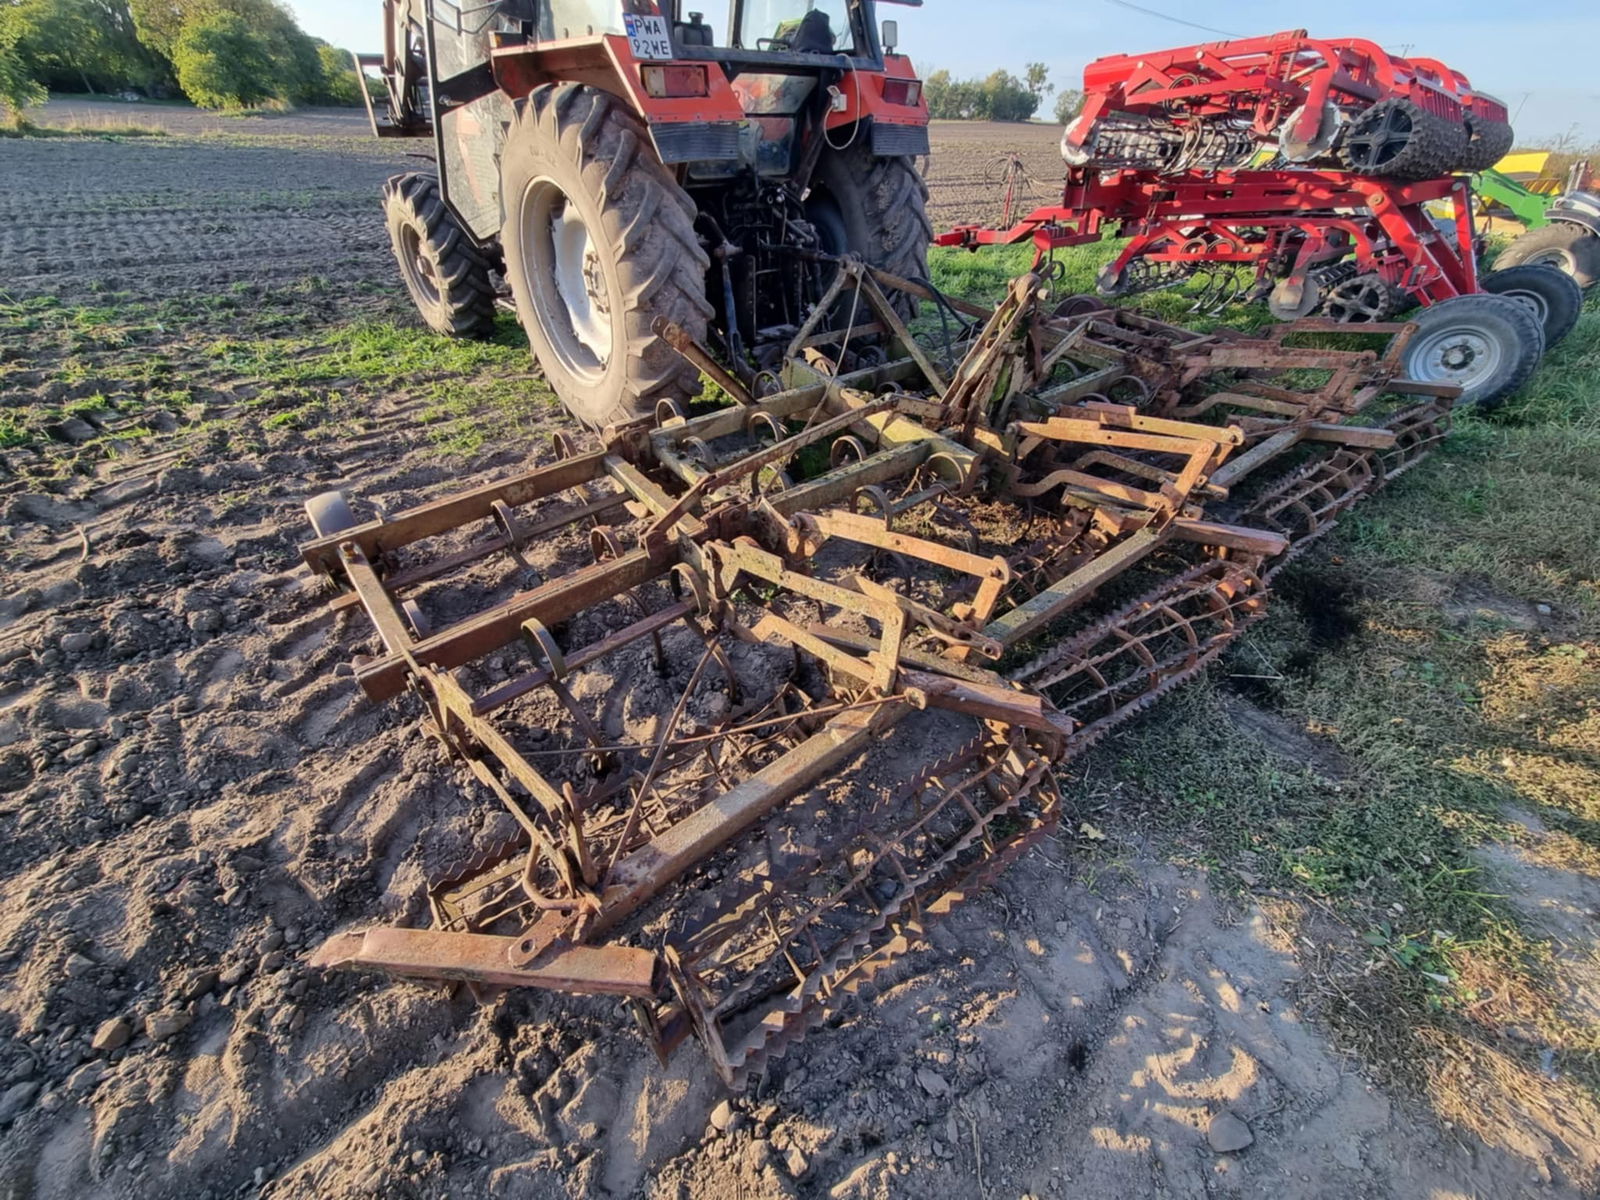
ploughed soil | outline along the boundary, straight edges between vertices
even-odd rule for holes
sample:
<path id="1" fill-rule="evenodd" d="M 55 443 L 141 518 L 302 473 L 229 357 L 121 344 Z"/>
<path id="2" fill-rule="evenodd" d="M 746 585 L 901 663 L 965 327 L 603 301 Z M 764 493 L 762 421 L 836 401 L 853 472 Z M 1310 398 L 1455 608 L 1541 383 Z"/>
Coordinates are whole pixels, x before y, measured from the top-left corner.
<path id="1" fill-rule="evenodd" d="M 1319 1025 L 1305 956 L 1332 936 L 1285 899 L 1219 898 L 1205 872 L 1171 867 L 1135 824 L 1101 814 L 1080 833 L 1090 781 L 1070 776 L 1063 831 L 935 929 L 932 947 L 900 961 L 873 997 L 790 1052 L 750 1094 L 726 1098 L 693 1040 L 661 1067 L 615 1002 L 513 992 L 484 1007 L 434 988 L 307 969 L 308 952 L 330 933 L 380 919 L 417 919 L 431 832 L 493 807 L 425 738 L 414 703 L 364 700 L 347 664 L 373 641 L 361 622 L 333 615 L 297 557 L 304 497 L 336 485 L 392 511 L 548 456 L 537 422 L 464 451 L 435 437 L 421 380 L 379 387 L 363 376 L 319 384 L 324 415 L 284 420 L 245 344 L 331 337 L 355 322 L 412 322 L 389 259 L 376 198 L 383 177 L 413 165 L 346 114 L 234 120 L 139 106 L 136 120 L 173 129 L 167 138 L 0 141 L 0 414 L 52 424 L 44 439 L 19 434 L 0 454 L 0 1192 L 16 1197 L 431 1196 L 1514 1196 L 1586 1194 L 1600 1149 L 1579 1115 L 1537 1112 L 1489 1143 L 1374 1083 Z M 934 180 L 981 168 L 994 149 L 990 129 L 935 127 Z M 1160 707 L 1122 737 L 1161 738 Z M 1035 158 L 1053 148 L 1054 131 L 1027 129 Z"/>

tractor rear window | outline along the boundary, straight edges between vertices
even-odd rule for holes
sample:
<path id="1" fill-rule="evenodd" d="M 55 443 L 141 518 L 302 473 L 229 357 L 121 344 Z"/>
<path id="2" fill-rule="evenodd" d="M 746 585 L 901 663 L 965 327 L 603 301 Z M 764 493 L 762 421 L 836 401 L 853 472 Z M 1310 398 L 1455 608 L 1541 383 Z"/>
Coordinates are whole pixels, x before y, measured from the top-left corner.
<path id="1" fill-rule="evenodd" d="M 546 0 L 539 8 L 538 30 L 541 37 L 560 39 L 581 37 L 602 33 L 619 33 L 623 31 L 620 7 L 612 0 Z M 529 6 L 523 5 L 502 5 L 502 11 Z"/>
<path id="2" fill-rule="evenodd" d="M 744 49 L 786 51 L 817 54 L 854 53 L 854 39 L 845 0 L 747 0 L 741 7 L 740 44 Z"/>

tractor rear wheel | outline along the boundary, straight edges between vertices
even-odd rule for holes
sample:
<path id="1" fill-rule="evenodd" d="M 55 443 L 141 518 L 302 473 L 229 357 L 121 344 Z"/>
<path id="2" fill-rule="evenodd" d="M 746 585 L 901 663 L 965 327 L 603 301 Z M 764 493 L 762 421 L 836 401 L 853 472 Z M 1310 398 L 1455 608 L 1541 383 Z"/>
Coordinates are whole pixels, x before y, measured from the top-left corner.
<path id="1" fill-rule="evenodd" d="M 592 430 L 650 415 L 659 400 L 683 401 L 699 392 L 699 371 L 652 331 L 652 323 L 661 316 L 703 343 L 712 310 L 704 291 L 709 258 L 693 230 L 697 207 L 658 158 L 646 131 L 632 111 L 602 91 L 572 83 L 537 87 L 527 99 L 506 142 L 501 159 L 502 240 L 506 274 L 522 325 L 549 384 L 572 415 Z"/>
<path id="2" fill-rule="evenodd" d="M 493 334 L 495 318 L 495 289 L 490 278 L 490 262 L 444 204 L 436 177 L 420 172 L 393 176 L 384 185 L 384 206 L 387 228 L 404 283 L 422 318 L 437 333 L 456 338 L 487 338 Z"/>
<path id="3" fill-rule="evenodd" d="M 1600 281 L 1600 236 L 1583 226 L 1570 222 L 1557 221 L 1541 228 L 1530 230 L 1518 236 L 1496 259 L 1496 266 L 1503 267 L 1530 265 L 1553 266 L 1571 276 L 1583 290 Z"/>
<path id="4" fill-rule="evenodd" d="M 1544 353 L 1544 339 L 1540 324 L 1527 306 L 1509 297 L 1478 293 L 1449 298 L 1410 317 L 1418 328 L 1402 352 L 1402 369 L 1407 377 L 1417 381 L 1462 387 L 1458 405 L 1495 408 L 1527 381 Z"/>
<path id="5" fill-rule="evenodd" d="M 818 164 L 816 181 L 822 196 L 814 197 L 813 212 L 826 240 L 830 238 L 830 224 L 841 233 L 844 244 L 833 251 L 853 253 L 872 266 L 909 280 L 923 282 L 928 280 L 927 253 L 934 235 L 926 209 L 928 189 L 912 157 L 874 157 L 863 133 L 846 150 L 825 152 Z M 917 307 L 916 298 L 894 291 L 891 296 L 902 317 L 913 316 Z"/>
<path id="6" fill-rule="evenodd" d="M 1540 322 L 1544 335 L 1546 348 L 1553 347 L 1568 335 L 1575 326 L 1581 314 L 1584 299 L 1582 290 L 1570 276 L 1552 266 L 1541 264 L 1528 264 L 1491 271 L 1480 278 L 1482 291 L 1516 299 L 1525 304 Z"/>

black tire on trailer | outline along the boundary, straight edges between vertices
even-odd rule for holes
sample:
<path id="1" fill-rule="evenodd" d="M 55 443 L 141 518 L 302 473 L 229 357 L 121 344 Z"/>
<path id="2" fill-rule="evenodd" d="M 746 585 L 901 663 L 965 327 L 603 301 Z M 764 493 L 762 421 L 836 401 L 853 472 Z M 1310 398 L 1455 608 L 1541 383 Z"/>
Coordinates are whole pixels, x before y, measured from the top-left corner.
<path id="1" fill-rule="evenodd" d="M 1426 308 L 1410 318 L 1418 327 L 1402 353 L 1402 369 L 1409 378 L 1425 382 L 1450 384 L 1464 389 L 1456 404 L 1488 410 L 1499 406 L 1531 377 L 1544 352 L 1543 330 L 1528 306 L 1508 297 L 1480 293 L 1455 297 Z"/>
<path id="2" fill-rule="evenodd" d="M 824 226 L 835 220 L 844 232 L 845 249 L 870 265 L 912 281 L 928 280 L 927 255 L 934 234 L 927 213 L 928 188 L 911 156 L 879 157 L 871 153 L 866 129 L 861 129 L 847 149 L 824 151 L 817 166 L 815 183 L 824 202 L 831 201 L 831 209 L 818 223 Z M 902 292 L 891 292 L 897 310 L 904 318 L 915 315 L 918 301 Z"/>
<path id="3" fill-rule="evenodd" d="M 1459 164 L 1461 170 L 1475 172 L 1486 170 L 1492 167 L 1511 150 L 1514 143 L 1514 129 L 1508 122 L 1490 121 L 1468 117 L 1466 123 L 1468 141 L 1464 156 Z"/>
<path id="4" fill-rule="evenodd" d="M 573 416 L 592 429 L 651 415 L 660 400 L 685 401 L 700 392 L 699 371 L 652 331 L 653 320 L 661 316 L 703 343 L 712 308 L 705 295 L 709 259 L 694 230 L 696 206 L 658 157 L 645 129 L 631 110 L 604 92 L 576 83 L 536 87 L 522 106 L 501 157 L 502 243 L 506 272 L 519 317 L 548 382 Z"/>
<path id="5" fill-rule="evenodd" d="M 425 323 L 436 332 L 454 338 L 487 338 L 495 332 L 495 289 L 490 277 L 490 260 L 445 207 L 436 177 L 421 172 L 393 176 L 384 184 L 384 211 L 391 243 L 405 286 Z"/>
<path id="6" fill-rule="evenodd" d="M 1465 152 L 1468 135 L 1464 125 L 1430 114 L 1410 101 L 1391 97 L 1374 104 L 1349 123 L 1340 141 L 1339 154 L 1346 167 L 1356 174 L 1414 180 L 1441 178 L 1454 170 Z"/>
<path id="7" fill-rule="evenodd" d="M 1494 270 L 1479 279 L 1484 292 L 1515 298 L 1525 303 L 1541 323 L 1547 350 L 1556 345 L 1573 330 L 1581 314 L 1584 299 L 1582 290 L 1572 277 L 1550 265 L 1529 264 Z"/>
<path id="8" fill-rule="evenodd" d="M 1557 221 L 1540 228 L 1530 230 L 1518 236 L 1496 259 L 1497 266 L 1548 265 L 1556 267 L 1572 277 L 1582 289 L 1587 289 L 1600 279 L 1600 236 L 1587 228 L 1572 222 Z"/>

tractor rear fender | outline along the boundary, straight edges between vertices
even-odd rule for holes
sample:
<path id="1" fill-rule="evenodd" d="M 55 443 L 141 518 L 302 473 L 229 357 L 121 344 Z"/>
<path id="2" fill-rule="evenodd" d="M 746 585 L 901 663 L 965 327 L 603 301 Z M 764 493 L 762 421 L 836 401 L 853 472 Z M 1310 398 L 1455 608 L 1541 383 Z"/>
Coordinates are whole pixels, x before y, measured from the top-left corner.
<path id="1" fill-rule="evenodd" d="M 1573 192 L 1559 198 L 1545 213 L 1548 220 L 1580 225 L 1600 236 L 1600 196 L 1587 192 Z"/>
<path id="2" fill-rule="evenodd" d="M 504 44 L 493 50 L 492 71 L 500 90 L 517 100 L 544 83 L 571 81 L 600 89 L 628 103 L 646 124 L 663 163 L 738 159 L 740 129 L 746 117 L 741 101 L 718 62 L 698 59 L 642 60 L 635 57 L 626 36 L 609 34 L 529 44 Z M 899 55 L 886 55 L 883 70 L 852 69 L 839 84 L 839 107 L 828 113 L 827 126 L 832 131 L 870 118 L 872 151 L 882 157 L 928 154 L 928 109 L 911 60 Z M 651 96 L 643 72 L 656 67 L 703 75 L 705 96 Z"/>
<path id="3" fill-rule="evenodd" d="M 871 149 L 877 157 L 917 156 L 930 154 L 928 127 L 929 114 L 921 83 L 908 57 L 888 53 L 882 72 L 853 70 L 839 83 L 840 106 L 828 113 L 824 127 L 831 132 L 867 119 Z"/>
<path id="4" fill-rule="evenodd" d="M 739 129 L 744 117 L 738 97 L 716 63 L 682 60 L 642 62 L 632 55 L 626 36 L 608 34 L 525 45 L 503 45 L 493 50 L 492 69 L 499 88 L 514 99 L 524 98 L 536 87 L 555 82 L 575 82 L 604 91 L 628 103 L 648 125 L 658 155 L 664 163 L 734 159 L 739 155 Z M 646 92 L 641 69 L 648 66 L 701 68 L 704 73 L 706 95 L 687 97 L 653 97 Z"/>
<path id="5" fill-rule="evenodd" d="M 1569 209 L 1554 208 L 1547 211 L 1546 216 L 1553 222 L 1557 222 L 1576 225 L 1587 229 L 1596 235 L 1600 237 L 1600 216 L 1591 213 Z"/>

